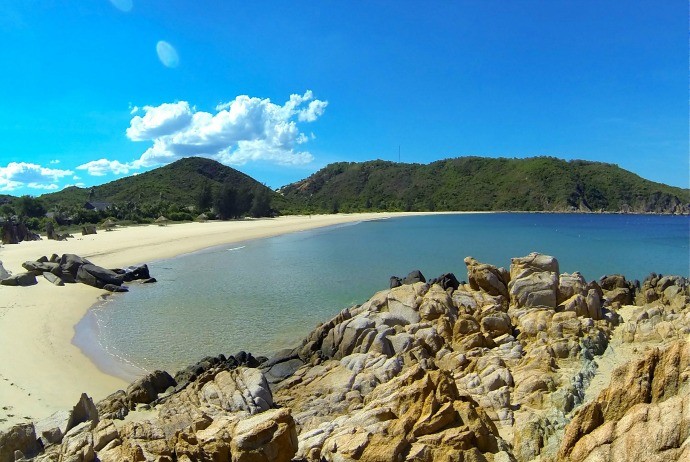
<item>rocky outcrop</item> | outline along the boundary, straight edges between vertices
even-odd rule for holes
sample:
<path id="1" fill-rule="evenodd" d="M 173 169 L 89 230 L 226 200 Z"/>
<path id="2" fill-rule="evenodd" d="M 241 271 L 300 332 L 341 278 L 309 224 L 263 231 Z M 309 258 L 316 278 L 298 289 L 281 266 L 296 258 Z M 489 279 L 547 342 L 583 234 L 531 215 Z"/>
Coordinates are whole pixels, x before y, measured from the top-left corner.
<path id="1" fill-rule="evenodd" d="M 158 370 L 94 405 L 82 397 L 78 421 L 68 425 L 64 414 L 15 434 L 36 434 L 40 460 L 120 460 L 315 461 L 466 460 L 489 461 L 682 460 L 687 457 L 690 426 L 690 346 L 690 297 L 688 279 L 653 275 L 640 285 L 616 274 L 588 283 L 580 273 L 559 274 L 558 260 L 546 255 L 532 254 L 513 259 L 508 271 L 467 257 L 468 283 L 459 282 L 451 272 L 426 282 L 418 271 L 392 281 L 394 287 L 377 293 L 362 305 L 346 309 L 313 330 L 295 348 L 279 351 L 269 359 L 241 352 L 231 356 L 207 357 L 173 375 Z M 77 277 L 81 270 L 110 281 L 129 272 L 136 277 L 149 276 L 143 269 L 93 272 L 90 263 L 74 255 L 58 259 L 60 271 Z M 603 361 L 628 362 L 602 384 L 594 380 L 609 373 Z M 31 272 L 48 267 L 52 258 L 30 264 Z M 625 306 L 635 300 L 640 306 Z"/>
<path id="2" fill-rule="evenodd" d="M 28 272 L 0 278 L 0 284 L 12 286 L 25 286 L 37 284 L 36 276 L 43 275 L 46 280 L 60 287 L 66 283 L 83 283 L 98 288 L 114 292 L 124 292 L 128 289 L 122 284 L 136 280 L 142 280 L 142 282 L 156 282 L 150 275 L 146 264 L 110 270 L 98 266 L 83 258 L 73 254 L 65 254 L 59 257 L 54 253 L 50 258 L 43 256 L 35 261 L 24 262 L 22 266 Z"/>
<path id="3" fill-rule="evenodd" d="M 9 221 L 4 221 L 0 229 L 0 237 L 3 244 L 17 244 L 23 241 L 28 241 L 41 240 L 39 235 L 29 230 L 25 224 L 21 222 L 20 223 L 16 223 Z"/>
<path id="4" fill-rule="evenodd" d="M 6 432 L 0 432 L 0 462 L 13 462 L 21 459 L 25 457 L 32 457 L 38 454 L 42 448 L 36 436 L 35 428 L 33 423 L 17 424 Z"/>
<path id="5" fill-rule="evenodd" d="M 615 371 L 610 384 L 595 400 L 580 409 L 565 429 L 564 436 L 558 452 L 558 459 L 565 461 L 633 461 L 640 460 L 677 461 L 690 459 L 690 343 L 680 339 L 664 349 L 655 348 L 639 359 L 630 362 Z"/>

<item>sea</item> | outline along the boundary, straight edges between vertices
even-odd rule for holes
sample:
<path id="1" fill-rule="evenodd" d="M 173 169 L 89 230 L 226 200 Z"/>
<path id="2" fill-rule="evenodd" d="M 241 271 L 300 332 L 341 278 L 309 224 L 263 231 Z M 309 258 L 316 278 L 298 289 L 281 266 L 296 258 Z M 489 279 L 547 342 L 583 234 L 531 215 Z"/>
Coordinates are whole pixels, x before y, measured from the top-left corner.
<path id="1" fill-rule="evenodd" d="M 690 276 L 690 217 L 676 216 L 597 214 L 479 213 L 399 217 L 354 223 L 220 246 L 162 261 L 147 262 L 157 284 L 131 284 L 129 293 L 115 294 L 93 307 L 77 326 L 74 341 L 103 371 L 129 380 L 159 368 L 172 373 L 209 355 L 233 354 L 241 350 L 267 356 L 280 349 L 293 347 L 319 323 L 327 321 L 344 308 L 365 302 L 376 292 L 388 288 L 391 275 L 402 276 L 417 268 L 429 279 L 451 271 L 460 280 L 468 279 L 463 259 L 469 255 L 482 262 L 508 268 L 512 257 L 524 256 L 535 251 L 557 257 L 561 272 L 580 272 L 588 280 L 598 280 L 602 275 L 617 274 L 641 281 L 650 273 Z"/>

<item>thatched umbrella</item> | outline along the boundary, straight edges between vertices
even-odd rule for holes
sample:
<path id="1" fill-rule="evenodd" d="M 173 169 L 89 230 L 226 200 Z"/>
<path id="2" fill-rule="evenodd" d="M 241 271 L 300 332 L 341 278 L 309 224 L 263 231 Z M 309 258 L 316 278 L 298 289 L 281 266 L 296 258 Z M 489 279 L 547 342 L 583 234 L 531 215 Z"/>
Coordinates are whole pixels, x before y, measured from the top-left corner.
<path id="1" fill-rule="evenodd" d="M 160 226 L 165 226 L 170 220 L 164 216 L 162 215 L 161 215 L 154 221 Z"/>
<path id="2" fill-rule="evenodd" d="M 208 220 L 208 216 L 204 213 L 202 213 L 196 217 L 196 220 L 201 222 L 205 222 Z"/>

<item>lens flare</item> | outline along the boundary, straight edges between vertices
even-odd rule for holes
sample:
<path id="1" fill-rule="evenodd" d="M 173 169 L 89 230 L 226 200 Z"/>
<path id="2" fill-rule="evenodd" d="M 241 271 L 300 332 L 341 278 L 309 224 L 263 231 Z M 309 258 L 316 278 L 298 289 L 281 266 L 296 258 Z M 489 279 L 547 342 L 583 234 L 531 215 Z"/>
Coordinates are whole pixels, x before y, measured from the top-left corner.
<path id="1" fill-rule="evenodd" d="M 157 43 L 156 48 L 157 54 L 161 63 L 165 66 L 169 68 L 176 68 L 179 64 L 179 58 L 178 54 L 176 50 L 172 45 L 165 41 L 162 40 Z"/>
<path id="2" fill-rule="evenodd" d="M 116 8 L 124 12 L 129 12 L 132 10 L 133 4 L 132 0 L 109 0 L 112 5 Z"/>

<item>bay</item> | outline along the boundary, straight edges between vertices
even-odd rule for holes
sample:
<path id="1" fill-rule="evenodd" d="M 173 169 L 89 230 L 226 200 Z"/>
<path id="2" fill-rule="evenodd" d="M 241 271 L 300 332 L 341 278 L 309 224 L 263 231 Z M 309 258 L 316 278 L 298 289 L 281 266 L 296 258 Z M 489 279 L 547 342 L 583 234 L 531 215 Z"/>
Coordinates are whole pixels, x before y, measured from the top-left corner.
<path id="1" fill-rule="evenodd" d="M 292 347 L 318 323 L 326 321 L 346 307 L 366 301 L 377 291 L 387 289 L 390 275 L 404 276 L 413 269 L 420 269 L 428 279 L 452 271 L 460 280 L 467 279 L 463 257 L 470 255 L 483 262 L 509 268 L 510 258 L 536 251 L 558 257 L 561 272 L 580 271 L 588 281 L 614 272 L 640 281 L 651 272 L 688 276 L 690 264 L 690 217 L 629 215 L 495 213 L 491 214 L 465 214 L 391 218 L 302 232 L 214 248 L 148 264 L 158 283 L 149 285 L 132 285 L 129 294 L 119 294 L 92 309 L 77 327 L 75 342 L 106 371 L 130 379 L 144 372 L 159 369 L 175 371 L 207 355 L 230 354 L 243 350 L 265 355 L 281 348 Z"/>

